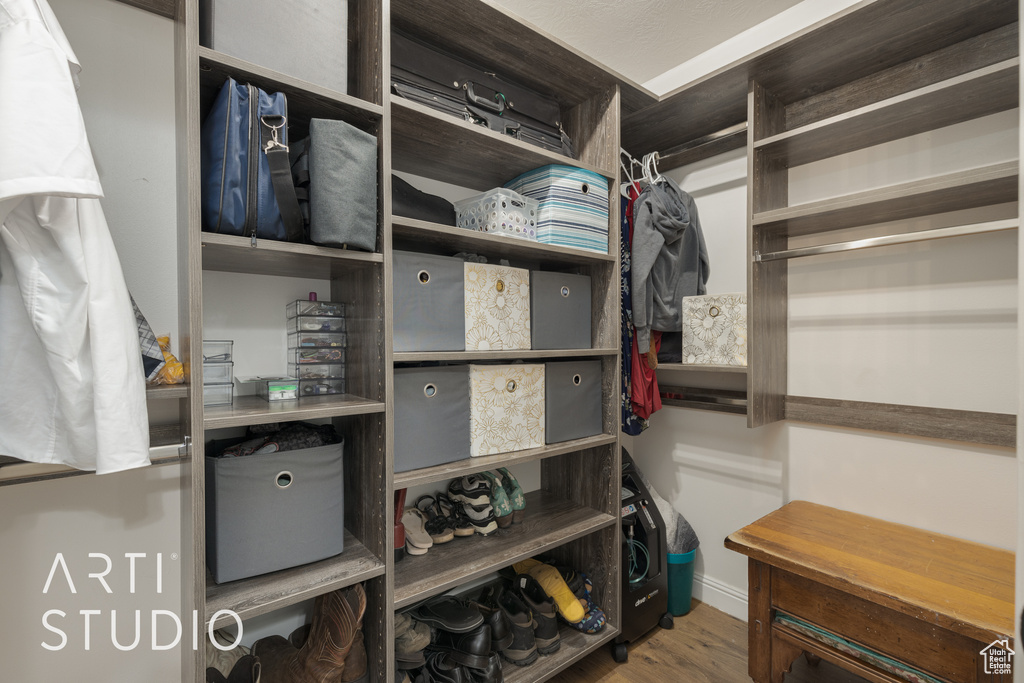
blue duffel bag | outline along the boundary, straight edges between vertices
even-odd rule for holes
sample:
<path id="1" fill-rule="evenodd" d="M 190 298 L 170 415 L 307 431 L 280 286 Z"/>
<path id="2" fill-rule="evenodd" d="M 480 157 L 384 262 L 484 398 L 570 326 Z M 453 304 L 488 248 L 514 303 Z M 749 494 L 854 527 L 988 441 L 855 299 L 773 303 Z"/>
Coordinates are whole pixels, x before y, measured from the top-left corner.
<path id="1" fill-rule="evenodd" d="M 303 224 L 290 172 L 287 127 L 287 100 L 283 93 L 269 94 L 253 86 L 239 83 L 230 77 L 224 84 L 202 126 L 201 135 L 202 225 L 204 231 L 258 238 L 302 242 Z"/>

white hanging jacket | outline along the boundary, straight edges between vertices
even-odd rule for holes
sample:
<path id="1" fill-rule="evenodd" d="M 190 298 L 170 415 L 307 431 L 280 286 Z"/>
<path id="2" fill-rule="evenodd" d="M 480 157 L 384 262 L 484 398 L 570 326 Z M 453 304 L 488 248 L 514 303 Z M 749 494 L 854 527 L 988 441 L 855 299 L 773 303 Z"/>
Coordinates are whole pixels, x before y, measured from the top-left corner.
<path id="1" fill-rule="evenodd" d="M 0 117 L 5 137 L 0 156 L 0 454 L 38 463 L 55 463 L 105 473 L 149 464 L 149 438 L 144 379 L 134 315 L 120 265 L 100 204 L 101 190 L 76 93 L 78 62 L 46 0 L 0 0 Z"/>

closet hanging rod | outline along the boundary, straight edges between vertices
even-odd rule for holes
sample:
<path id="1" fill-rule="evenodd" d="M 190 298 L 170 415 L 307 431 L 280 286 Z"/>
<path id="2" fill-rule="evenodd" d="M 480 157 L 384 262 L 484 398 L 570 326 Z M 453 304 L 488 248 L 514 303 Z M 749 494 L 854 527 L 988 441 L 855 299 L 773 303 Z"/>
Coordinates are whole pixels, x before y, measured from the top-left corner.
<path id="1" fill-rule="evenodd" d="M 15 462 L 0 466 L 0 487 L 10 485 L 78 476 L 95 475 L 90 471 L 79 470 L 69 467 L 28 462 Z M 181 452 L 186 444 L 182 443 L 150 447 L 151 467 L 180 463 L 184 457 Z"/>
<path id="2" fill-rule="evenodd" d="M 675 168 L 736 149 L 745 147 L 747 140 L 747 121 L 737 124 L 681 144 L 662 152 L 660 156 L 662 168 L 666 170 Z"/>
<path id="3" fill-rule="evenodd" d="M 1018 219 L 1002 220 L 897 234 L 829 244 L 764 253 L 754 252 L 753 259 L 757 262 L 763 262 L 842 252 L 893 245 L 910 243 L 962 236 L 1018 229 Z"/>

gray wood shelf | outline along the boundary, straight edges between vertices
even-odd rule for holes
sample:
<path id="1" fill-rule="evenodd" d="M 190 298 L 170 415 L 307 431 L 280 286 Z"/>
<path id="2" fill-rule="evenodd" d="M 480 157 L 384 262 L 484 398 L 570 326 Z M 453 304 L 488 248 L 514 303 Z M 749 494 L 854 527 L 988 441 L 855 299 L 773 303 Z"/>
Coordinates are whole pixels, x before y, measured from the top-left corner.
<path id="1" fill-rule="evenodd" d="M 928 0 L 865 0 L 740 58 L 661 97 L 658 102 L 632 114 L 624 107 L 621 144 L 636 157 L 654 150 L 664 151 L 746 121 L 748 83 L 754 79 L 786 103 L 803 100 L 898 65 L 917 62 L 921 57 L 1016 22 L 1019 14 L 1015 0 Z"/>
<path id="2" fill-rule="evenodd" d="M 391 96 L 392 165 L 394 169 L 482 191 L 498 187 L 522 173 L 549 164 L 560 164 L 574 166 L 599 173 L 607 178 L 617 178 L 616 172 L 558 154 L 395 96 Z"/>
<path id="3" fill-rule="evenodd" d="M 543 265 L 615 263 L 617 256 L 574 248 L 543 244 L 526 240 L 485 233 L 395 215 L 392 219 L 392 235 L 394 241 L 403 241 L 420 249 L 427 245 L 452 252 L 467 251 L 500 258 L 531 260 Z"/>
<path id="4" fill-rule="evenodd" d="M 771 157 L 783 159 L 790 167 L 804 164 L 1017 107 L 1019 58 L 1014 58 L 989 66 L 797 128 L 754 141 L 753 148 Z"/>
<path id="5" fill-rule="evenodd" d="M 218 610 L 231 610 L 244 620 L 382 575 L 385 571 L 385 564 L 377 558 L 347 530 L 344 536 L 344 552 L 339 556 L 273 573 L 218 585 L 208 578 L 205 606 L 208 621 Z M 215 628 L 233 623 L 231 616 L 224 616 L 214 624 Z"/>
<path id="6" fill-rule="evenodd" d="M 395 565 L 394 584 L 394 607 L 398 609 L 435 595 L 466 582 L 614 524 L 617 520 L 614 516 L 574 504 L 561 495 L 545 491 L 536 491 L 526 495 L 526 514 L 523 522 L 487 536 L 475 535 L 432 547 L 425 555 L 407 557 Z"/>
<path id="7" fill-rule="evenodd" d="M 739 374 L 747 374 L 748 368 L 744 366 L 703 365 L 697 364 L 666 363 L 659 363 L 657 370 L 661 370 L 677 372 L 703 372 L 716 373 Z"/>
<path id="8" fill-rule="evenodd" d="M 435 361 L 456 362 L 465 362 L 487 360 L 522 360 L 572 358 L 583 358 L 609 356 L 617 355 L 619 349 L 608 349 L 572 349 L 550 350 L 504 350 L 482 351 L 418 352 L 394 352 L 393 357 L 395 363 L 414 363 Z"/>
<path id="9" fill-rule="evenodd" d="M 613 71 L 564 42 L 546 33 L 490 0 L 447 0 L 442 3 L 431 0 L 396 0 L 391 3 L 392 21 L 395 27 L 478 64 L 515 78 L 516 82 L 540 92 L 555 96 L 563 106 L 574 106 L 590 98 L 593 92 L 619 87 L 622 93 L 622 106 L 625 111 L 635 111 L 654 103 L 658 97 L 637 83 Z"/>
<path id="10" fill-rule="evenodd" d="M 167 18 L 174 19 L 176 15 L 176 8 L 177 0 L 119 0 L 120 2 Z"/>
<path id="11" fill-rule="evenodd" d="M 900 184 L 810 203 L 755 213 L 752 224 L 758 229 L 776 232 L 789 236 L 815 234 L 852 227 L 906 219 L 946 212 L 1016 201 L 1018 189 L 1018 162 L 1013 161 Z"/>
<path id="12" fill-rule="evenodd" d="M 278 72 L 238 58 L 201 46 L 199 50 L 200 70 L 200 88 L 205 100 L 218 91 L 228 77 L 257 86 L 269 92 L 285 92 L 288 98 L 289 125 L 298 120 L 308 125 L 308 119 L 313 117 L 334 118 L 342 119 L 364 130 L 374 130 L 379 124 L 383 115 L 383 108 L 377 104 Z"/>
<path id="13" fill-rule="evenodd" d="M 175 385 L 161 385 L 147 386 L 146 391 L 147 400 L 163 400 L 185 398 L 189 397 L 189 385 L 185 384 L 179 384 Z"/>
<path id="14" fill-rule="evenodd" d="M 290 401 L 267 401 L 255 395 L 235 396 L 234 401 L 231 405 L 215 406 L 206 407 L 203 412 L 203 425 L 205 430 L 263 424 L 284 421 L 291 421 L 381 413 L 385 411 L 385 403 L 348 394 L 316 397 Z"/>
<path id="15" fill-rule="evenodd" d="M 333 279 L 359 268 L 367 268 L 384 262 L 382 254 L 263 239 L 257 240 L 254 247 L 250 238 L 203 232 L 201 237 L 203 270 L 239 273 L 256 273 L 275 276 L 326 279 Z"/>
<path id="16" fill-rule="evenodd" d="M 547 680 L 566 669 L 611 641 L 618 635 L 619 629 L 608 623 L 601 632 L 591 635 L 582 633 L 564 624 L 559 625 L 560 649 L 553 654 L 541 657 L 532 664 L 524 667 L 505 666 L 503 672 L 505 683 L 539 683 Z"/>
<path id="17" fill-rule="evenodd" d="M 443 481 L 457 477 L 502 467 L 512 467 L 528 462 L 544 459 L 578 451 L 615 444 L 618 437 L 614 435 L 603 434 L 527 450 L 476 457 L 421 469 L 395 473 L 394 478 L 395 489 L 405 488 Z"/>

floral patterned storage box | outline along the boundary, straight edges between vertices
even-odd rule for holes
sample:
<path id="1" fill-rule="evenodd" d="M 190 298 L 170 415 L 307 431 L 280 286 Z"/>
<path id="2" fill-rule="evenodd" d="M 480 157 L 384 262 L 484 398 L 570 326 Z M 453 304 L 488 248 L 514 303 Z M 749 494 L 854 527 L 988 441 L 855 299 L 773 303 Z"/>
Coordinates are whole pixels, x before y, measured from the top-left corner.
<path id="1" fill-rule="evenodd" d="M 545 368 L 544 364 L 478 365 L 470 365 L 470 409 L 471 457 L 542 447 L 545 443 Z"/>
<path id="2" fill-rule="evenodd" d="M 682 364 L 705 365 L 724 365 L 747 366 L 747 314 L 745 293 L 684 297 L 682 301 Z"/>
<path id="3" fill-rule="evenodd" d="M 464 267 L 465 345 L 466 350 L 516 350 L 531 349 L 530 282 L 529 270 L 504 266 L 466 262 Z"/>

